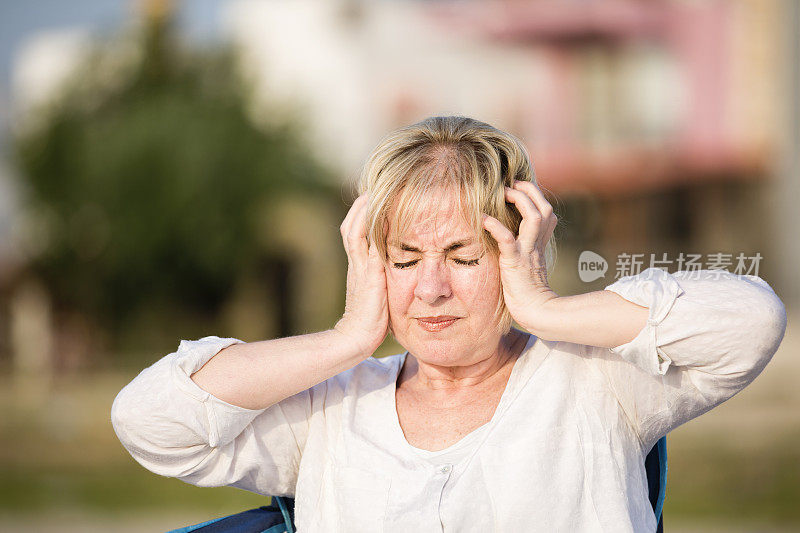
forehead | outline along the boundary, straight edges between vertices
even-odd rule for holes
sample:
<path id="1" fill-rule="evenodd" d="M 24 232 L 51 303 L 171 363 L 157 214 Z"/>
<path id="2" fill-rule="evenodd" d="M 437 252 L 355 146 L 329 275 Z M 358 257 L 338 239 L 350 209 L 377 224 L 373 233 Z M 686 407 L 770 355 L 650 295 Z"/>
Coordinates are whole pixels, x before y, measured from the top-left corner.
<path id="1" fill-rule="evenodd" d="M 461 205 L 458 195 L 451 191 L 439 189 L 430 193 L 422 203 L 409 208 L 408 212 L 397 213 L 398 204 L 396 200 L 390 210 L 388 220 L 387 245 L 391 247 L 397 247 L 401 244 L 422 245 L 427 247 L 444 248 L 456 241 L 467 241 L 471 243 L 479 242 L 478 236 L 470 223 L 466 219 L 464 206 Z"/>

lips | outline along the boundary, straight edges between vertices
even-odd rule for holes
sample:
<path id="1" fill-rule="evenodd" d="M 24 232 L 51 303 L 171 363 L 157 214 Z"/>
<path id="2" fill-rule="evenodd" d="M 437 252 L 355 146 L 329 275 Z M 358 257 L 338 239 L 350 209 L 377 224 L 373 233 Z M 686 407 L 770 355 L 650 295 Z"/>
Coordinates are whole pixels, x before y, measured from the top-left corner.
<path id="1" fill-rule="evenodd" d="M 453 320 L 460 317 L 445 315 L 441 315 L 442 316 L 419 317 L 416 319 L 428 322 L 443 322 Z"/>
<path id="2" fill-rule="evenodd" d="M 441 315 L 443 316 L 422 317 L 416 318 L 420 326 L 427 331 L 434 332 L 440 331 L 454 324 L 460 317 Z"/>

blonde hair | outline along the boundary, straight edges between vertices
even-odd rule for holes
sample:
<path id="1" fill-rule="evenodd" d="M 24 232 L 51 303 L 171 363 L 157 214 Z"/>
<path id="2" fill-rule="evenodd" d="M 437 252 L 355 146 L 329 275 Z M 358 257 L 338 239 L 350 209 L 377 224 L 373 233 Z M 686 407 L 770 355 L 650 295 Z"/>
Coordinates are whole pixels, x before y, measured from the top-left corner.
<path id="1" fill-rule="evenodd" d="M 454 192 L 460 203 L 464 218 L 482 242 L 484 248 L 497 256 L 499 252 L 496 241 L 482 227 L 482 212 L 497 219 L 516 235 L 522 218 L 517 209 L 506 203 L 504 187 L 512 185 L 514 180 L 536 182 L 533 166 L 522 142 L 514 136 L 471 118 L 455 116 L 429 118 L 391 133 L 378 144 L 364 166 L 359 183 L 359 194 L 368 193 L 367 230 L 368 241 L 375 243 L 383 259 L 388 260 L 388 244 L 386 240 L 386 230 L 390 224 L 397 229 L 395 236 L 403 236 L 413 222 L 419 221 L 420 213 L 436 203 L 438 198 L 430 193 L 439 189 Z M 512 320 L 501 295 L 497 310 L 503 332 L 509 331 Z M 552 238 L 544 251 L 548 272 L 555 262 L 555 247 Z"/>

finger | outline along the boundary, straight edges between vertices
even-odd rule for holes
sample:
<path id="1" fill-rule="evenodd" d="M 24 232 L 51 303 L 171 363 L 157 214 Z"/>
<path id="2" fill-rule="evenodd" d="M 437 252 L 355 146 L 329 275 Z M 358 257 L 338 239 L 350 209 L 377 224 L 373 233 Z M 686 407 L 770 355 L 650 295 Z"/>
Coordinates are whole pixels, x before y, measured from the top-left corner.
<path id="1" fill-rule="evenodd" d="M 555 229 L 557 225 L 558 219 L 555 214 L 551 214 L 551 216 L 547 219 L 544 230 L 540 232 L 541 234 L 538 245 L 543 249 L 552 236 Z"/>
<path id="2" fill-rule="evenodd" d="M 546 199 L 537 185 L 529 181 L 525 181 L 515 180 L 514 184 L 514 189 L 524 191 L 531 199 L 544 219 L 548 219 L 553 212 L 552 206 Z"/>
<path id="3" fill-rule="evenodd" d="M 352 222 L 356 215 L 366 202 L 367 198 L 367 194 L 365 193 L 355 199 L 340 227 L 340 232 L 344 241 L 349 233 L 352 225 Z"/>
<path id="4" fill-rule="evenodd" d="M 542 222 L 539 229 L 535 246 L 544 250 L 553 233 L 558 220 L 553 210 L 552 206 L 547 200 L 538 185 L 530 181 L 525 181 L 515 180 L 513 187 L 517 190 L 524 191 L 534 203 L 542 217 Z"/>
<path id="5" fill-rule="evenodd" d="M 347 237 L 347 245 L 351 258 L 358 264 L 362 265 L 366 263 L 369 253 L 366 235 L 367 204 L 365 200 L 355 214 L 352 220 Z"/>
<path id="6" fill-rule="evenodd" d="M 342 238 L 344 248 L 349 262 L 352 262 L 351 249 L 350 243 L 349 241 L 354 221 L 362 211 L 366 210 L 367 200 L 367 195 L 363 194 L 356 199 L 353 203 L 340 227 L 340 231 Z"/>
<path id="7" fill-rule="evenodd" d="M 511 260 L 516 260 L 519 256 L 519 252 L 516 243 L 516 239 L 514 234 L 500 222 L 496 219 L 486 214 L 482 214 L 483 218 L 482 225 L 492 236 L 498 244 L 501 256 Z"/>
<path id="8" fill-rule="evenodd" d="M 369 246 L 368 251 L 368 263 L 370 268 L 376 273 L 384 273 L 384 263 L 381 258 L 376 245 L 373 241 Z"/>
<path id="9" fill-rule="evenodd" d="M 506 198 L 515 205 L 522 215 L 523 219 L 520 224 L 519 237 L 518 236 L 519 244 L 522 253 L 528 253 L 533 250 L 538 240 L 542 226 L 542 216 L 529 196 L 523 192 L 518 190 L 506 187 Z"/>

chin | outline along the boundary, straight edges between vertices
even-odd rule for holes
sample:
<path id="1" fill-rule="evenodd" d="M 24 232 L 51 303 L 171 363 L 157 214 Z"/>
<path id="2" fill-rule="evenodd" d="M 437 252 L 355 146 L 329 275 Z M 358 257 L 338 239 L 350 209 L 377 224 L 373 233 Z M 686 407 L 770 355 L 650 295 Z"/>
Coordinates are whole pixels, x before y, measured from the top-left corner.
<path id="1" fill-rule="evenodd" d="M 413 320 L 409 323 L 403 323 L 404 328 L 400 329 L 390 321 L 390 330 L 395 339 L 402 347 L 419 360 L 429 364 L 443 366 L 462 366 L 476 363 L 476 358 L 480 359 L 482 349 L 486 348 L 485 344 L 490 336 L 474 335 L 475 326 L 471 321 L 456 324 L 438 332 L 430 332 L 423 329 Z"/>
<path id="2" fill-rule="evenodd" d="M 472 364 L 470 360 L 474 354 L 474 345 L 463 345 L 459 342 L 455 342 L 453 338 L 436 338 L 430 339 L 414 338 L 396 339 L 407 351 L 418 359 L 428 364 L 442 366 L 459 366 L 467 364 Z"/>

